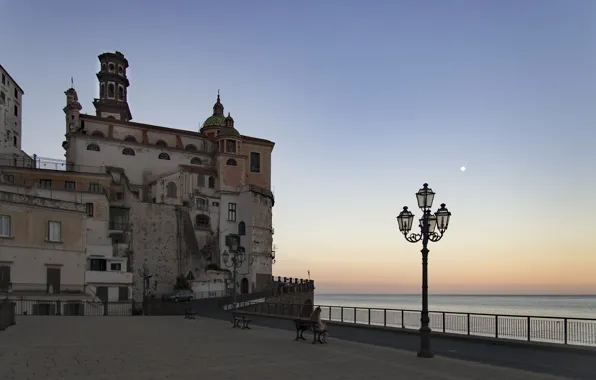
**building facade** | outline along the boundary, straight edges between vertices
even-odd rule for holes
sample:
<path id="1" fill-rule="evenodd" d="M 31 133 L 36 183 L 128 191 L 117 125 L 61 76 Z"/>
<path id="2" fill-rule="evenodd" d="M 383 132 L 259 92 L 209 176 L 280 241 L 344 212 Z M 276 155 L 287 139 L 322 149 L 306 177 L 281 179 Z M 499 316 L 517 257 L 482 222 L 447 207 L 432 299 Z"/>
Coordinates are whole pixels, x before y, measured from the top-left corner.
<path id="1" fill-rule="evenodd" d="M 147 282 L 142 278 L 151 277 L 149 288 L 159 294 L 173 287 L 176 276 L 181 275 L 199 283 L 194 286 L 199 289 L 219 278 L 226 268 L 222 253 L 239 243 L 247 254 L 245 263 L 238 270 L 238 281 L 235 287 L 238 292 L 251 292 L 265 286 L 270 280 L 274 252 L 272 244 L 272 210 L 274 198 L 271 188 L 271 156 L 274 145 L 271 141 L 240 134 L 229 112 L 226 117 L 221 99 L 218 95 L 211 115 L 203 122 L 200 131 L 189 131 L 133 122 L 128 100 L 129 81 L 127 77 L 128 61 L 121 52 L 104 53 L 99 56 L 98 87 L 98 98 L 94 99 L 95 115 L 83 114 L 76 91 L 72 88 L 65 92 L 66 139 L 63 143 L 67 164 L 72 171 L 87 167 L 103 167 L 111 173 L 120 172 L 123 180 L 120 199 L 110 199 L 112 206 L 120 202 L 127 221 L 120 238 L 132 240 L 132 270 L 134 277 L 135 298 L 146 294 Z M 160 244 L 164 245 L 159 251 L 145 244 L 160 235 Z"/>
<path id="2" fill-rule="evenodd" d="M 12 156 L 17 157 L 21 156 L 22 116 L 23 98 L 24 92 L 15 80 L 9 74 L 0 64 L 0 156 Z"/>
<path id="3" fill-rule="evenodd" d="M 106 173 L 83 173 L 0 165 L 0 294 L 22 302 L 17 304 L 20 313 L 37 314 L 90 314 L 95 315 L 132 313 L 132 274 L 129 270 L 128 257 L 118 252 L 109 235 L 109 225 L 111 221 L 110 193 L 111 175 Z"/>

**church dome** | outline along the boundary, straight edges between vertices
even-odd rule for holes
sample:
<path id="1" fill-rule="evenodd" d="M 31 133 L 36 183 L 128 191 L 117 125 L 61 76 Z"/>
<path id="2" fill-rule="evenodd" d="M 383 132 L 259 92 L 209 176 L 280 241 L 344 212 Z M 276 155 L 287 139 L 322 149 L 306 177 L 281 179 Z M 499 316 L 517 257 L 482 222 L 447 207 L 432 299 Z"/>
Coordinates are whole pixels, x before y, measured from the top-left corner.
<path id="1" fill-rule="evenodd" d="M 224 115 L 224 107 L 220 100 L 219 93 L 216 102 L 213 107 L 213 115 L 207 118 L 203 124 L 203 127 L 224 127 L 226 124 L 226 119 Z"/>
<path id="2" fill-rule="evenodd" d="M 220 130 L 219 133 L 218 137 L 239 137 L 240 135 L 240 133 L 233 127 L 225 127 Z"/>

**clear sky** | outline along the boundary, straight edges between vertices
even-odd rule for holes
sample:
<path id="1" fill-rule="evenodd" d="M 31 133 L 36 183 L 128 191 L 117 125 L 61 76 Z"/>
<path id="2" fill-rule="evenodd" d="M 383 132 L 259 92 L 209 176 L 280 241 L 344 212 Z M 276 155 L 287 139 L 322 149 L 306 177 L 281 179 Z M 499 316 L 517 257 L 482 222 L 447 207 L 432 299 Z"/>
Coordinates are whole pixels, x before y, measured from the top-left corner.
<path id="1" fill-rule="evenodd" d="M 84 112 L 94 114 L 92 99 L 98 95 L 96 77 L 99 53 L 120 50 L 129 59 L 129 101 L 135 121 L 194 131 L 211 112 L 218 88 L 241 133 L 276 141 L 273 162 L 275 244 L 277 248 L 276 276 L 306 277 L 309 269 L 319 292 L 411 293 L 420 291 L 420 246 L 408 243 L 398 233 L 395 217 L 406 204 L 418 214 L 414 194 L 425 181 L 436 191 L 436 207 L 444 201 L 452 212 L 452 223 L 443 241 L 430 246 L 430 286 L 433 293 L 596 293 L 596 0 L 566 0 L 306 1 L 62 1 L 2 0 L 3 34 L 0 62 L 24 88 L 23 149 L 47 157 L 63 158 L 65 92 L 73 76 Z"/>

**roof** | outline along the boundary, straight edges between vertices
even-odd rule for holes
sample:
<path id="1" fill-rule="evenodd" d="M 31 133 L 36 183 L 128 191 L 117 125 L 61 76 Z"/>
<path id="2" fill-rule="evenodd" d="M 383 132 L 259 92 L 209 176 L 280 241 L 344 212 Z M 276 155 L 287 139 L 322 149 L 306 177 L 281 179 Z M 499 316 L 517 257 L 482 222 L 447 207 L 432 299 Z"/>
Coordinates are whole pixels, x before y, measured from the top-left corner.
<path id="1" fill-rule="evenodd" d="M 201 133 L 193 131 L 176 129 L 129 121 L 128 122 L 110 118 L 104 118 L 97 116 L 86 114 L 81 114 L 79 118 L 83 119 L 94 120 L 105 122 L 109 124 L 118 124 L 126 126 L 130 126 L 152 130 L 156 131 L 202 138 L 207 139 L 207 137 Z M 269 140 L 249 136 L 241 135 L 242 139 L 248 142 L 266 145 L 273 147 L 275 143 Z"/>
<path id="2" fill-rule="evenodd" d="M 23 89 L 19 86 L 18 82 L 14 79 L 2 65 L 0 65 L 0 70 L 1 68 L 12 81 L 22 93 L 23 95 L 24 93 Z"/>

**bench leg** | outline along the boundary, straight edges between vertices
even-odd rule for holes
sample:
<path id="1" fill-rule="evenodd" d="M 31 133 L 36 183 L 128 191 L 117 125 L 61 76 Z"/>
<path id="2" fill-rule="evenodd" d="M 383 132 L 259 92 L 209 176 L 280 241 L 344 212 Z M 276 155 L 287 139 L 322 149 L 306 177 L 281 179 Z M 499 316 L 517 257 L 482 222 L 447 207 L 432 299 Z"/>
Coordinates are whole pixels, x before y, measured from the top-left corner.
<path id="1" fill-rule="evenodd" d="M 313 339 L 312 344 L 316 344 L 317 342 L 317 333 L 313 331 Z"/>
<path id="2" fill-rule="evenodd" d="M 303 334 L 305 330 L 303 328 L 300 332 L 300 338 L 301 340 L 305 340 L 307 339 L 303 337 Z"/>
<path id="3" fill-rule="evenodd" d="M 243 323 L 243 327 L 241 328 L 246 329 L 250 329 L 249 324 L 251 322 L 246 321 Z"/>
<path id="4" fill-rule="evenodd" d="M 297 326 L 296 329 L 296 336 L 295 341 L 296 341 L 300 340 L 301 336 L 301 332 L 299 328 Z"/>

